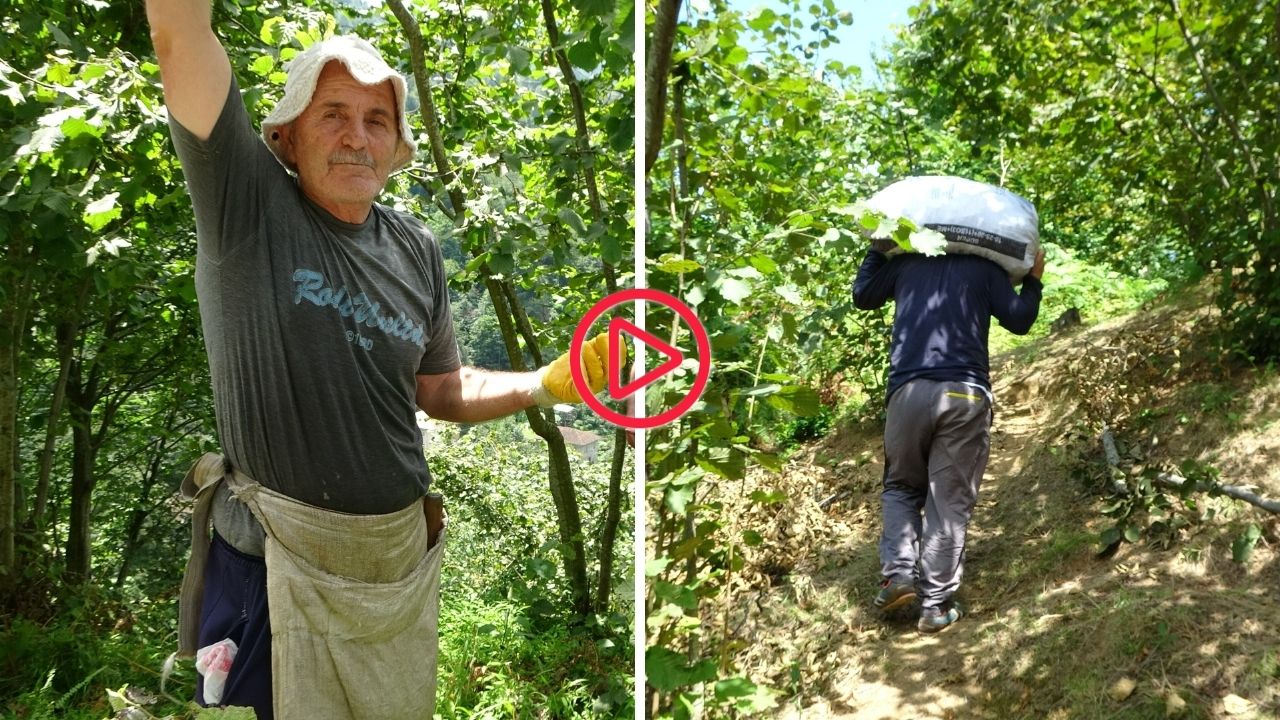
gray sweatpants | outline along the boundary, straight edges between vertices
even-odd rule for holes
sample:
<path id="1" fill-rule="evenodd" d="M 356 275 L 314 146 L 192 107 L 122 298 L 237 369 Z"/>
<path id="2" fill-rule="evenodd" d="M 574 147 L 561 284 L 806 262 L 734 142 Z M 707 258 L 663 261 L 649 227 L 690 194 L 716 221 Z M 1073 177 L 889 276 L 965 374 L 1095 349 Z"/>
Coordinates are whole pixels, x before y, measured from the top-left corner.
<path id="1" fill-rule="evenodd" d="M 992 416 L 990 399 L 981 389 L 959 382 L 943 382 L 919 379 L 908 382 L 893 394 L 888 407 L 885 434 L 886 466 L 882 496 L 883 528 L 879 548 L 883 576 L 898 583 L 916 583 L 923 607 L 940 607 L 956 590 L 961 582 L 966 529 L 972 513 L 989 454 L 989 432 Z"/>

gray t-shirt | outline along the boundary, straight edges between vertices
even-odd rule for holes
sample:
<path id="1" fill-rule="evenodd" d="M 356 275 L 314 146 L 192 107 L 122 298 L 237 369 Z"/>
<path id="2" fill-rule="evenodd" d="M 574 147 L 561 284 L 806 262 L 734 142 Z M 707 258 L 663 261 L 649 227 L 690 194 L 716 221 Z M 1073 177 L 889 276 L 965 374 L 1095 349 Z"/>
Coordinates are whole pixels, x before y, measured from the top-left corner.
<path id="1" fill-rule="evenodd" d="M 263 485 L 312 505 L 354 514 L 388 513 L 403 508 L 424 494 L 430 483 L 415 415 L 416 375 L 449 373 L 460 367 L 440 248 L 422 222 L 377 204 L 362 225 L 342 222 L 310 201 L 253 130 L 234 78 L 225 105 L 208 141 L 200 141 L 171 118 L 171 131 L 194 205 L 198 238 L 196 285 L 213 386 L 218 429 L 224 453 L 235 466 Z"/>

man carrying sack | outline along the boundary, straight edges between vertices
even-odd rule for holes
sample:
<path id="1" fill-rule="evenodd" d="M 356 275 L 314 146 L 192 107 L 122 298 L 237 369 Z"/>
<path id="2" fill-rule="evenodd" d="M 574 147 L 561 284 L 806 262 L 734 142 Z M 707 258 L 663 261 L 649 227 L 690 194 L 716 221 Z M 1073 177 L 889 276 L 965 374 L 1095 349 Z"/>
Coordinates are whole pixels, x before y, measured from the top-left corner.
<path id="1" fill-rule="evenodd" d="M 882 492 L 882 529 L 879 551 L 883 579 L 873 605 L 885 611 L 907 606 L 919 596 L 921 612 L 916 626 L 921 633 L 941 633 L 961 618 L 963 609 L 953 600 L 963 575 L 965 538 L 988 459 L 993 408 L 989 370 L 988 339 L 992 317 L 1013 334 L 1027 334 L 1037 318 L 1043 289 L 1044 254 L 1038 243 L 1038 217 L 1030 203 L 1004 190 L 957 178 L 919 178 L 896 185 L 907 188 L 896 210 L 910 209 L 917 227 L 938 227 L 950 241 L 947 254 L 932 257 L 906 252 L 890 258 L 876 241 L 871 244 L 853 283 L 853 299 L 860 310 L 876 310 L 892 300 L 895 304 L 886 395 L 885 464 Z M 1014 249 L 1012 262 L 1001 264 L 992 248 Z M 1011 275 L 1016 272 L 1022 283 L 1022 291 L 1014 292 Z M 1009 239 L 1009 228 L 1019 230 L 1019 239 Z"/>
<path id="2" fill-rule="evenodd" d="M 293 59 L 281 103 L 262 121 L 261 136 L 252 127 L 226 54 L 211 26 L 210 0 L 146 0 L 147 15 L 160 66 L 171 130 L 195 210 L 198 244 L 196 282 L 223 453 L 197 461 L 182 488 L 196 500 L 192 558 L 183 590 L 180 653 L 199 654 L 198 702 L 253 707 L 260 718 L 430 718 L 434 707 L 439 571 L 444 538 L 431 539 L 423 499 L 431 482 L 414 413 L 418 407 L 437 419 L 474 423 L 557 402 L 579 402 L 566 355 L 535 373 L 497 373 L 460 365 L 440 249 L 420 220 L 374 202 L 390 174 L 411 162 L 416 148 L 405 114 L 406 81 L 363 39 L 339 36 L 316 43 Z M 599 336 L 582 349 L 584 371 L 593 392 L 604 386 L 608 371 L 607 337 Z"/>

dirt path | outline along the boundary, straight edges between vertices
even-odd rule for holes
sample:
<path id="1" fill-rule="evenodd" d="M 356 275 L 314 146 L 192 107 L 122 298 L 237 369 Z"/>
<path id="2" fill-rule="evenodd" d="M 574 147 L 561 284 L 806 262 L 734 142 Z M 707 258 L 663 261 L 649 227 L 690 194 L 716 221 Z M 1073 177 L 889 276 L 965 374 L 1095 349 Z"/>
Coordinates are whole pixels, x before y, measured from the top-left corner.
<path id="1" fill-rule="evenodd" d="M 971 558 L 968 584 L 978 591 L 966 592 L 970 616 L 940 635 L 924 635 L 915 630 L 916 607 L 883 618 L 883 632 L 863 633 L 852 651 L 863 661 L 842 673 L 831 684 L 832 698 L 798 708 L 793 705 L 780 715 L 786 718 L 837 718 L 848 720 L 952 719 L 972 716 L 967 710 L 982 688 L 964 677 L 977 665 L 995 606 L 981 597 L 982 592 L 1016 582 L 998 568 Z M 970 548 L 988 548 L 999 539 L 993 534 L 1007 523 L 1001 509 L 1008 485 L 1017 485 L 1031 463 L 1031 446 L 1041 431 L 1040 425 L 1028 407 L 1005 404 L 993 429 L 991 457 L 970 531 Z M 878 520 L 863 527 L 873 537 L 878 528 Z M 875 623 L 877 619 L 867 612 L 865 620 Z"/>
<path id="2" fill-rule="evenodd" d="M 1068 388 L 1068 370 L 1078 357 L 1132 329 L 1098 328 L 1094 337 L 1057 339 L 995 369 L 997 407 L 990 460 L 967 542 L 966 576 L 958 597 L 970 613 L 942 635 L 924 636 L 915 631 L 916 607 L 884 618 L 870 606 L 878 582 L 879 484 L 882 475 L 880 425 L 874 422 L 845 427 L 795 456 L 781 475 L 755 475 L 756 488 L 786 492 L 789 502 L 763 509 L 740 505 L 743 525 L 770 529 L 723 600 L 721 623 L 743 648 L 735 656 L 740 670 L 780 692 L 772 717 L 853 720 L 992 718 L 1069 720 L 1183 718 L 1280 719 L 1280 602 L 1280 520 L 1218 497 L 1171 505 L 1168 513 L 1190 523 L 1167 537 L 1145 528 L 1139 542 L 1122 544 L 1113 557 L 1099 557 L 1098 535 L 1114 521 L 1103 516 L 1097 481 L 1087 477 L 1098 431 L 1079 412 L 1089 398 Z M 1280 373 L 1262 368 L 1221 377 L 1206 364 L 1196 371 L 1146 379 L 1136 392 L 1147 412 L 1124 429 L 1130 456 L 1168 467 L 1188 458 L 1212 464 L 1235 477 L 1253 478 L 1268 495 L 1280 495 L 1280 472 L 1265 459 L 1280 456 Z M 1250 523 L 1261 527 L 1262 538 L 1247 563 L 1232 561 L 1232 545 Z M 1177 333 L 1160 326 L 1151 333 L 1169 348 L 1193 344 L 1167 341 Z M 1131 683 L 1134 689 L 1122 698 L 1111 695 L 1115 686 Z M 1163 372 L 1160 357 L 1146 363 Z M 1166 323 L 1184 322 L 1176 313 Z"/>

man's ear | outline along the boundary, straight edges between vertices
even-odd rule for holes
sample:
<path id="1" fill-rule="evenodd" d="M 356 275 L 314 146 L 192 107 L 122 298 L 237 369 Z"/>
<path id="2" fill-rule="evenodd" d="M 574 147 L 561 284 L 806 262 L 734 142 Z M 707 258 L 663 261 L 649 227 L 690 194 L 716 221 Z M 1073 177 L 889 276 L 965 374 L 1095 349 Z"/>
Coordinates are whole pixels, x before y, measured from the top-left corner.
<path id="1" fill-rule="evenodd" d="M 290 165 L 297 166 L 296 149 L 293 140 L 294 121 L 284 125 L 279 126 L 273 131 L 274 139 L 277 143 L 283 157 Z"/>

